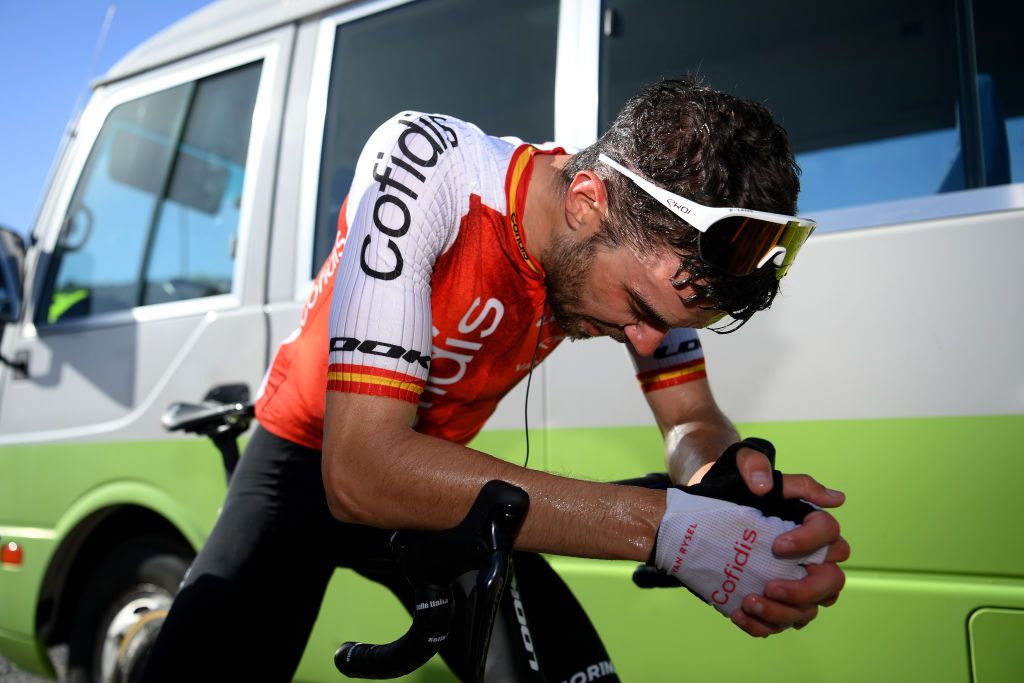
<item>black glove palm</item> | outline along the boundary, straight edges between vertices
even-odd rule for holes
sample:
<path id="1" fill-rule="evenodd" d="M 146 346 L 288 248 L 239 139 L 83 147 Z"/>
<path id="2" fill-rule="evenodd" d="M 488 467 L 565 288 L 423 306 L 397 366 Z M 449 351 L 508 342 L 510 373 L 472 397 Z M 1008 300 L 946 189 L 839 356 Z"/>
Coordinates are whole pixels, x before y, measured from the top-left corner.
<path id="1" fill-rule="evenodd" d="M 801 500 L 784 498 L 783 491 L 782 472 L 772 469 L 773 488 L 761 497 L 750 491 L 743 479 L 737 465 L 737 455 L 739 450 L 745 447 L 754 449 L 766 455 L 774 468 L 775 460 L 775 448 L 768 440 L 752 437 L 733 444 L 726 449 L 698 484 L 677 487 L 688 493 L 723 500 L 757 509 L 767 516 L 772 516 L 791 521 L 799 524 L 815 507 Z"/>

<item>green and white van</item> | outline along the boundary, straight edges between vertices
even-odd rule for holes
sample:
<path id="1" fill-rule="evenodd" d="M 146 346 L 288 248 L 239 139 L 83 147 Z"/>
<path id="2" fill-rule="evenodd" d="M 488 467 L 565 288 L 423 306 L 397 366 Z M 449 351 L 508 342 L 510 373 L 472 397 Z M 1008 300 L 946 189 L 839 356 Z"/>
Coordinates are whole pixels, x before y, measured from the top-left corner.
<path id="1" fill-rule="evenodd" d="M 254 393 L 276 345 L 295 328 L 314 273 L 331 245 L 336 220 L 361 144 L 378 123 L 403 108 L 450 113 L 493 133 L 578 147 L 590 143 L 640 84 L 695 69 L 720 88 L 765 101 L 788 129 L 804 172 L 801 211 L 820 222 L 776 305 L 733 336 L 702 336 L 715 395 L 744 433 L 774 440 L 783 470 L 806 472 L 849 495 L 837 516 L 852 547 L 845 593 L 809 629 L 753 640 L 684 591 L 640 591 L 631 584 L 629 563 L 553 559 L 602 632 L 622 678 L 632 681 L 909 681 L 997 683 L 1024 680 L 1024 432 L 1024 79 L 1024 5 L 995 0 L 868 0 L 856 3 L 641 0 L 222 0 L 179 22 L 138 47 L 102 78 L 62 150 L 27 245 L 4 231 L 0 271 L 0 653 L 21 668 L 53 676 L 47 648 L 67 642 L 73 681 L 108 680 L 120 645 L 148 613 L 166 606 L 187 564 L 211 530 L 226 489 L 221 462 L 209 441 L 163 433 L 158 419 L 169 403 L 201 400 L 217 387 L 245 385 Z M 529 407 L 533 466 L 600 480 L 660 470 L 663 446 L 621 345 L 597 340 L 564 346 L 535 373 Z M 331 657 L 341 640 L 389 640 L 406 628 L 406 614 L 386 590 L 338 570 L 296 678 L 303 681 L 337 681 Z M 522 386 L 507 398 L 475 446 L 516 461 L 524 457 Z M 437 660 L 408 680 L 452 680 Z"/>

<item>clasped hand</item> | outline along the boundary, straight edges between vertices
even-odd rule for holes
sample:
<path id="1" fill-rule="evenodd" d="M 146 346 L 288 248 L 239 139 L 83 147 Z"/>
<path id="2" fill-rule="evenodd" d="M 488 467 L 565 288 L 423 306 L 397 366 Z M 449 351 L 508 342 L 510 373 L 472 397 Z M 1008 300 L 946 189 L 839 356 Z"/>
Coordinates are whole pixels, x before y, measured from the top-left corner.
<path id="1" fill-rule="evenodd" d="M 826 488 L 807 475 L 785 475 L 773 469 L 774 449 L 768 441 L 751 438 L 730 446 L 704 473 L 695 475 L 689 486 L 669 488 L 652 560 L 663 572 L 673 576 L 751 635 L 764 637 L 792 627 L 801 628 L 816 617 L 819 607 L 834 604 L 846 578 L 837 564 L 849 557 L 849 548 L 834 517 L 822 508 L 839 507 L 845 500 L 844 494 Z"/>
<path id="2" fill-rule="evenodd" d="M 845 576 L 838 564 L 849 558 L 850 546 L 841 536 L 838 521 L 826 510 L 817 510 L 807 515 L 798 527 L 777 537 L 772 546 L 774 554 L 782 558 L 793 558 L 808 555 L 823 547 L 827 549 L 823 563 L 807 565 L 807 576 L 798 580 L 773 580 L 768 582 L 763 595 L 747 595 L 740 607 L 732 612 L 731 619 L 737 626 L 752 636 L 765 637 L 782 631 L 789 627 L 802 628 L 817 616 L 819 608 L 834 605 L 845 582 Z M 822 508 L 834 508 L 844 504 L 844 493 L 827 488 L 807 474 L 784 474 L 782 478 L 784 499 L 801 499 Z M 737 452 L 736 463 L 741 475 L 751 492 L 759 496 L 768 493 L 773 486 L 772 467 L 767 456 L 752 448 L 742 448 Z"/>

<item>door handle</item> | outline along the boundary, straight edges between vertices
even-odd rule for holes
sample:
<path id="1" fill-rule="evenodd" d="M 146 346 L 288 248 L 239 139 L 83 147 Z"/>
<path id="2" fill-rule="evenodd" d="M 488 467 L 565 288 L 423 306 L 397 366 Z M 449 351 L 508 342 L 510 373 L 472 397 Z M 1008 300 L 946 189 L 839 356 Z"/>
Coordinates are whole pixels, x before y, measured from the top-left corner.
<path id="1" fill-rule="evenodd" d="M 13 379 L 28 379 L 28 370 L 29 352 L 26 350 L 17 351 L 12 361 L 1 355 L 0 356 L 0 362 L 13 370 Z"/>

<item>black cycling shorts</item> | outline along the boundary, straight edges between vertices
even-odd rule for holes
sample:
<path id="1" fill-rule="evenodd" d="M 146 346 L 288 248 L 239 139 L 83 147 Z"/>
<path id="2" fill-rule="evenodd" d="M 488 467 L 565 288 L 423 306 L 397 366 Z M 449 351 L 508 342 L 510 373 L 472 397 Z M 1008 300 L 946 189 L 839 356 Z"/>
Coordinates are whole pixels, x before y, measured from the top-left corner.
<path id="1" fill-rule="evenodd" d="M 223 509 L 207 542 L 189 570 L 150 655 L 142 680 L 148 683 L 163 681 L 290 681 L 298 666 L 329 580 L 337 566 L 350 567 L 388 586 L 409 609 L 412 593 L 402 577 L 384 566 L 360 561 L 385 554 L 388 531 L 338 522 L 328 511 L 321 473 L 320 453 L 278 437 L 257 426 L 233 476 Z M 540 555 L 516 552 L 513 560 L 518 581 L 519 605 L 509 592 L 495 630 L 488 666 L 488 682 L 526 680 L 520 673 L 535 659 L 550 683 L 599 680 L 604 683 L 618 680 L 602 642 L 573 594 Z M 460 679 L 467 680 L 457 642 L 442 649 L 442 656 Z M 360 638 L 360 625 L 352 622 L 349 639 Z"/>

